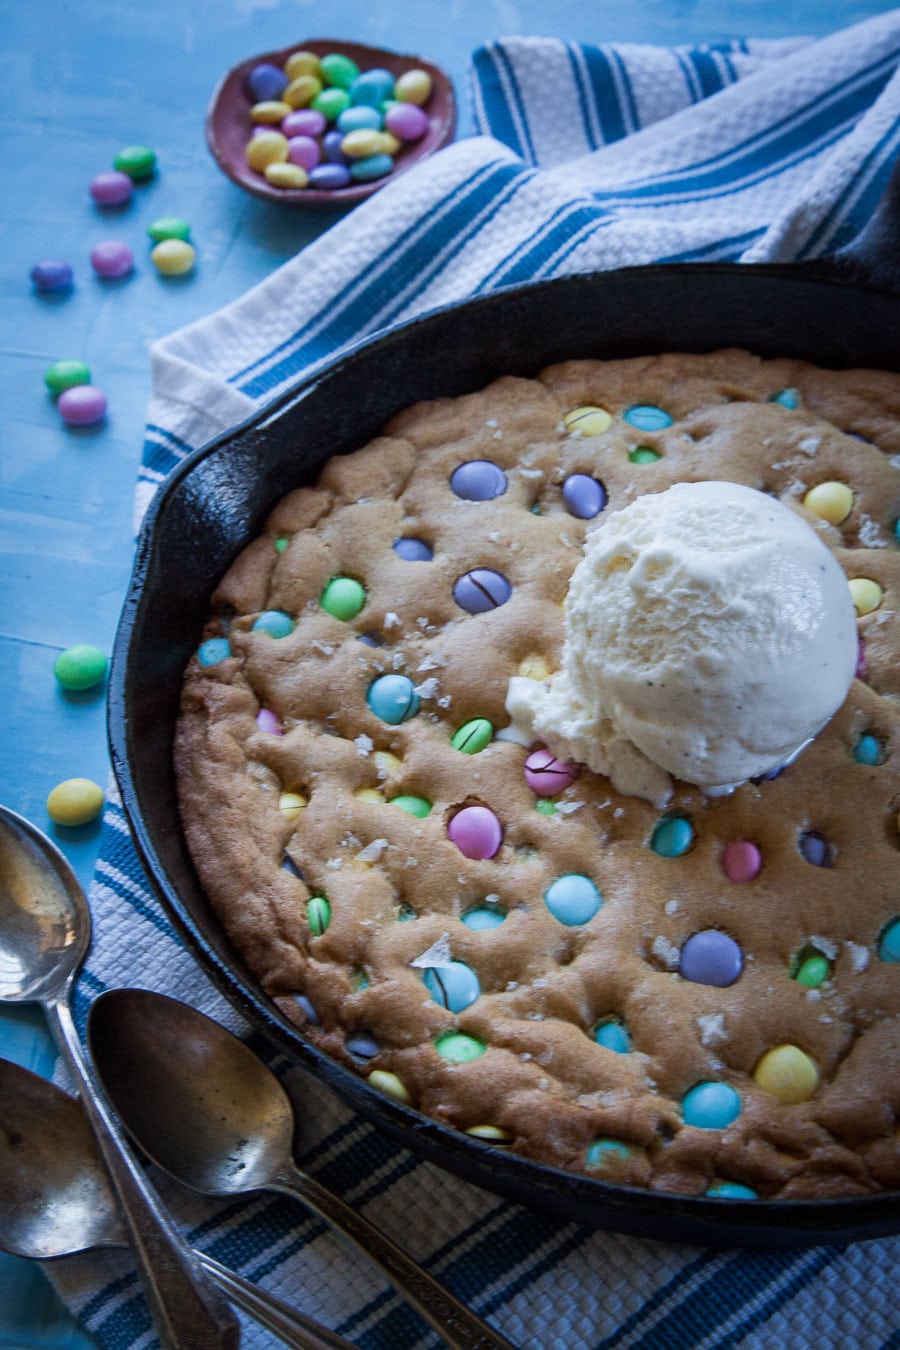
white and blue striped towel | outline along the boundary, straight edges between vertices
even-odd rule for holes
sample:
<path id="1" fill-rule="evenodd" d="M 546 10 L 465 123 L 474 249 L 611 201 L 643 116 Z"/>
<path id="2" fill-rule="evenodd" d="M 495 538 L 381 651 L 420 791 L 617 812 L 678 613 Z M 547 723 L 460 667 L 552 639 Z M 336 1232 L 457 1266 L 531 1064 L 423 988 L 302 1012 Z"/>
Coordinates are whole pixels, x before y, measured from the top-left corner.
<path id="1" fill-rule="evenodd" d="M 456 143 L 385 187 L 258 287 L 230 307 L 156 344 L 153 355 L 154 388 L 138 496 L 139 509 L 183 455 L 261 407 L 349 342 L 447 302 L 533 278 L 661 260 L 779 260 L 815 256 L 842 244 L 868 220 L 900 142 L 900 10 L 818 41 L 736 42 L 698 48 L 584 45 L 536 38 L 492 42 L 472 57 L 471 90 L 479 136 Z M 703 1350 L 736 1346 L 899 1350 L 896 1280 L 900 1241 L 881 1240 L 846 1249 L 714 1253 L 590 1231 L 527 1213 L 418 1163 L 304 1077 L 302 1159 L 320 1178 L 361 1208 L 525 1350 Z M 161 1180 L 160 1188 L 194 1244 L 291 1300 L 369 1350 L 424 1350 L 437 1340 L 362 1260 L 284 1199 L 208 1202 Z M 180 945 L 141 873 L 119 805 L 111 799 L 92 898 L 97 937 L 79 988 L 79 1016 L 104 987 L 136 983 L 174 993 L 235 1027 L 237 1021 Z M 127 1255 L 111 1254 L 68 1261 L 53 1278 L 104 1350 L 148 1350 L 156 1341 Z M 254 1350 L 275 1344 L 270 1336 L 247 1323 L 244 1344 Z"/>

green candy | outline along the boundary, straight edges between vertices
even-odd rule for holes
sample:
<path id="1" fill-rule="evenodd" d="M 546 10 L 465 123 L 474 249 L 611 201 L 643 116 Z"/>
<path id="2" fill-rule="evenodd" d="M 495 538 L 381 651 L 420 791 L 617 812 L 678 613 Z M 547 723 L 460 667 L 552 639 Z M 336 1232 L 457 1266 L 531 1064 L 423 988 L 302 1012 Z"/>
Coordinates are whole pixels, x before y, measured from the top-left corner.
<path id="1" fill-rule="evenodd" d="M 628 458 L 631 463 L 638 464 L 646 464 L 658 461 L 661 457 L 659 453 L 653 448 L 646 446 L 639 446 L 629 452 Z"/>
<path id="2" fill-rule="evenodd" d="M 71 691 L 79 691 L 89 689 L 97 685 L 105 678 L 107 670 L 107 657 L 101 650 L 88 644 L 77 644 L 61 652 L 54 665 L 54 673 L 59 684 L 64 688 Z"/>
<path id="3" fill-rule="evenodd" d="M 311 933 L 315 936 L 322 936 L 329 926 L 331 921 L 331 907 L 327 897 L 320 895 L 311 896 L 307 904 L 307 919 Z"/>
<path id="4" fill-rule="evenodd" d="M 343 88 L 331 87 L 323 90 L 312 99 L 310 107 L 321 113 L 329 123 L 334 122 L 337 118 L 350 104 L 350 96 Z"/>
<path id="5" fill-rule="evenodd" d="M 342 53 L 330 53 L 320 59 L 320 74 L 323 81 L 327 86 L 335 87 L 346 90 L 360 74 L 360 69 L 354 61 Z"/>
<path id="6" fill-rule="evenodd" d="M 345 622 L 354 618 L 364 606 L 366 599 L 366 589 L 357 581 L 348 577 L 339 576 L 331 579 L 325 587 L 320 596 L 320 606 L 324 611 L 337 619 Z"/>
<path id="7" fill-rule="evenodd" d="M 811 953 L 803 958 L 794 976 L 795 981 L 807 988 L 814 989 L 819 988 L 829 977 L 831 969 L 828 959 L 822 953 Z"/>
<path id="8" fill-rule="evenodd" d="M 439 1036 L 435 1042 L 435 1047 L 439 1055 L 444 1059 L 454 1063 L 465 1063 L 478 1058 L 485 1053 L 487 1048 L 484 1043 L 474 1037 L 460 1032 L 450 1031 Z"/>
<path id="9" fill-rule="evenodd" d="M 539 813 L 546 816 L 553 816 L 558 814 L 558 809 L 556 803 L 548 799 L 537 799 L 535 806 L 535 810 Z"/>
<path id="10" fill-rule="evenodd" d="M 190 227 L 188 223 L 178 217 L 160 217 L 148 226 L 148 234 L 154 242 L 175 239 L 185 241 L 189 239 L 190 233 Z"/>
<path id="11" fill-rule="evenodd" d="M 45 373 L 44 379 L 48 388 L 54 395 L 58 395 L 68 389 L 80 385 L 91 384 L 91 373 L 86 364 L 78 360 L 67 359 L 54 362 Z"/>
<path id="12" fill-rule="evenodd" d="M 417 818 L 426 818 L 432 810 L 432 803 L 421 797 L 410 795 L 401 795 L 391 799 L 389 804 L 396 806 Z"/>
<path id="13" fill-rule="evenodd" d="M 154 152 L 145 146 L 133 145 L 121 150 L 116 156 L 113 163 L 115 169 L 125 173 L 135 181 L 146 179 L 152 176 L 156 167 L 156 157 Z"/>
<path id="14" fill-rule="evenodd" d="M 476 718 L 467 722 L 456 731 L 451 739 L 451 747 L 463 753 L 473 755 L 484 749 L 493 740 L 494 730 L 493 725 L 486 718 Z"/>

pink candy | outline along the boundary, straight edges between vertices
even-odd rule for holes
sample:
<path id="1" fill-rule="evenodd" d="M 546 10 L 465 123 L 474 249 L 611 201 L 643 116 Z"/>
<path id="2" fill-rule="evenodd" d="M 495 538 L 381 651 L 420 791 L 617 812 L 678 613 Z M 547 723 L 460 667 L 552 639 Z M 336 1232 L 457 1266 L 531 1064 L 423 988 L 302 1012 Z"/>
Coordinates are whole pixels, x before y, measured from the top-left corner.
<path id="1" fill-rule="evenodd" d="M 524 774 L 527 785 L 540 797 L 553 797 L 573 784 L 578 774 L 578 766 L 574 763 L 559 761 L 547 748 L 541 748 L 530 753 L 525 762 Z"/>
<path id="2" fill-rule="evenodd" d="M 282 724 L 276 713 L 269 709 L 261 708 L 257 714 L 256 719 L 256 724 L 259 730 L 265 734 L 278 735 L 284 735 L 284 730 Z"/>
<path id="3" fill-rule="evenodd" d="M 318 142 L 311 137 L 306 135 L 292 136 L 288 143 L 288 158 L 290 162 L 301 167 L 307 171 L 313 168 L 320 162 L 321 154 Z"/>
<path id="4" fill-rule="evenodd" d="M 475 805 L 463 808 L 454 815 L 448 825 L 448 837 L 468 859 L 491 859 L 498 851 L 502 842 L 503 832 L 500 822 L 496 815 L 487 807 Z"/>
<path id="5" fill-rule="evenodd" d="M 411 103 L 399 102 L 388 109 L 384 121 L 385 129 L 402 141 L 408 143 L 417 141 L 423 137 L 428 127 L 428 117 L 421 107 Z"/>
<path id="6" fill-rule="evenodd" d="M 133 183 L 129 175 L 118 170 L 113 170 L 96 175 L 89 184 L 89 193 L 97 204 L 105 207 L 122 205 L 130 201 L 133 189 Z"/>
<path id="7" fill-rule="evenodd" d="M 761 870 L 762 862 L 760 850 L 754 843 L 744 840 L 734 840 L 725 845 L 722 857 L 722 867 L 729 880 L 736 883 L 745 883 L 754 880 Z"/>
<path id="8" fill-rule="evenodd" d="M 90 257 L 91 264 L 98 276 L 107 279 L 121 278 L 133 270 L 133 254 L 125 243 L 115 240 L 106 240 L 99 243 L 91 250 Z"/>
<path id="9" fill-rule="evenodd" d="M 316 137 L 324 133 L 327 123 L 323 114 L 316 110 L 308 108 L 294 110 L 284 118 L 279 129 L 283 134 L 289 138 L 300 136 L 311 137 Z M 265 130 L 271 130 L 266 126 Z"/>

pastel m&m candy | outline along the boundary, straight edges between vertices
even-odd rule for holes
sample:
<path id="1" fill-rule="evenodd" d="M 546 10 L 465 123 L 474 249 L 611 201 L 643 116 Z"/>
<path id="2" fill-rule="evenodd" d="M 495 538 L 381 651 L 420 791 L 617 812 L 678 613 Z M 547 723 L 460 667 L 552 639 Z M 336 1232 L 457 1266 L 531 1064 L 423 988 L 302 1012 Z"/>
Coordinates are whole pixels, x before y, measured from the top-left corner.
<path id="1" fill-rule="evenodd" d="M 114 168 L 125 173 L 135 181 L 140 181 L 150 178 L 156 170 L 156 155 L 151 149 L 142 145 L 131 145 L 121 150 L 114 159 Z"/>
<path id="2" fill-rule="evenodd" d="M 682 1114 L 685 1125 L 706 1129 L 725 1129 L 740 1115 L 741 1107 L 740 1096 L 734 1088 L 724 1082 L 709 1081 L 696 1084 L 684 1097 L 682 1103 Z"/>
<path id="3" fill-rule="evenodd" d="M 132 251 L 124 242 L 117 240 L 103 240 L 93 247 L 90 254 L 90 262 L 96 274 L 103 279 L 118 279 L 127 275 L 132 271 L 134 262 Z"/>
<path id="4" fill-rule="evenodd" d="M 281 639 L 290 635 L 294 631 L 295 621 L 291 616 L 281 610 L 268 610 L 260 613 L 252 625 L 252 631 L 264 632 L 274 639 Z"/>
<path id="5" fill-rule="evenodd" d="M 591 519 L 597 516 L 605 507 L 607 500 L 606 488 L 600 481 L 587 474 L 578 473 L 568 476 L 563 484 L 562 493 L 563 500 L 570 514 L 580 519 Z"/>
<path id="6" fill-rule="evenodd" d="M 171 216 L 156 218 L 148 227 L 147 232 L 150 238 L 156 243 L 169 239 L 188 240 L 190 233 L 190 225 L 181 218 Z"/>
<path id="7" fill-rule="evenodd" d="M 375 679 L 369 687 L 366 700 L 370 710 L 374 715 L 390 725 L 399 725 L 416 715 L 420 706 L 420 700 L 409 677 L 398 674 L 386 674 Z"/>
<path id="8" fill-rule="evenodd" d="M 91 379 L 90 370 L 84 362 L 72 359 L 65 359 L 53 363 L 46 371 L 44 377 L 45 383 L 52 394 L 59 395 L 65 390 L 78 385 L 89 384 Z"/>
<path id="9" fill-rule="evenodd" d="M 287 73 L 272 63 L 260 63 L 251 70 L 246 79 L 247 92 L 253 103 L 258 103 L 263 101 L 280 99 L 289 82 Z"/>
<path id="10" fill-rule="evenodd" d="M 451 819 L 447 828 L 448 837 L 467 858 L 485 860 L 493 858 L 499 850 L 503 837 L 503 829 L 495 813 L 485 806 L 474 805 L 461 808 Z"/>
<path id="11" fill-rule="evenodd" d="M 559 760 L 549 749 L 541 748 L 530 753 L 525 761 L 524 772 L 526 783 L 538 796 L 549 797 L 557 795 L 573 784 L 578 774 L 577 764 Z"/>
<path id="12" fill-rule="evenodd" d="M 839 525 L 847 518 L 852 508 L 854 499 L 852 490 L 844 483 L 836 480 L 829 480 L 810 489 L 803 498 L 803 506 L 812 513 L 834 525 Z"/>
<path id="13" fill-rule="evenodd" d="M 327 613 L 333 617 L 345 622 L 355 617 L 362 609 L 366 600 L 366 591 L 360 582 L 351 577 L 337 576 L 328 582 L 320 596 L 320 606 Z"/>
<path id="14" fill-rule="evenodd" d="M 563 420 L 567 432 L 581 436 L 593 436 L 602 434 L 609 429 L 612 423 L 612 415 L 605 409 L 592 405 L 584 405 L 575 408 L 566 413 Z"/>
<path id="15" fill-rule="evenodd" d="M 387 153 L 375 153 L 352 161 L 349 166 L 350 178 L 356 182 L 370 182 L 386 176 L 392 171 L 394 164 L 392 155 Z"/>
<path id="16" fill-rule="evenodd" d="M 81 691 L 95 687 L 105 678 L 108 663 L 106 655 L 98 648 L 89 644 L 76 644 L 63 651 L 57 658 L 54 665 L 54 674 L 60 686 L 69 691 Z"/>
<path id="17" fill-rule="evenodd" d="M 590 878 L 582 874 L 571 873 L 558 878 L 544 891 L 544 901 L 551 914 L 561 923 L 568 927 L 580 926 L 588 922 L 602 907 L 603 901 L 600 891 Z"/>
<path id="18" fill-rule="evenodd" d="M 30 277 L 36 288 L 41 291 L 50 292 L 66 289 L 73 284 L 74 276 L 73 269 L 67 262 L 57 259 L 45 259 L 34 264 L 30 272 Z"/>
<path id="19" fill-rule="evenodd" d="M 328 53 L 319 60 L 319 69 L 322 79 L 327 86 L 345 89 L 349 88 L 360 75 L 359 66 L 349 57 L 342 53 Z"/>
<path id="20" fill-rule="evenodd" d="M 472 460 L 459 465 L 452 473 L 450 479 L 451 490 L 460 498 L 470 501 L 486 501 L 501 495 L 506 491 L 507 485 L 506 475 L 501 468 L 492 461 L 484 460 Z"/>
<path id="21" fill-rule="evenodd" d="M 731 986 L 741 975 L 743 968 L 743 953 L 739 944 L 727 934 L 715 928 L 694 933 L 684 944 L 680 956 L 679 972 L 683 979 L 696 983 L 722 988 Z"/>
<path id="22" fill-rule="evenodd" d="M 183 239 L 175 238 L 166 238 L 157 243 L 151 251 L 151 261 L 161 275 L 168 276 L 177 276 L 184 275 L 193 269 L 195 262 L 195 251 L 190 243 Z"/>
<path id="23" fill-rule="evenodd" d="M 432 92 L 432 80 L 428 72 L 420 68 L 416 68 L 403 73 L 395 82 L 393 88 L 393 96 L 401 102 L 412 105 L 421 106 L 427 102 Z"/>
<path id="24" fill-rule="evenodd" d="M 98 387 L 88 384 L 80 384 L 66 389 L 60 395 L 57 402 L 58 409 L 65 422 L 72 426 L 87 426 L 101 421 L 107 412 L 107 400 L 105 395 Z"/>
<path id="25" fill-rule="evenodd" d="M 464 574 L 453 585 L 453 597 L 457 604 L 469 614 L 474 615 L 485 613 L 500 607 L 508 601 L 512 593 L 512 588 L 507 578 L 491 569 L 479 568 Z"/>
<path id="26" fill-rule="evenodd" d="M 820 1079 L 819 1070 L 812 1059 L 798 1047 L 788 1043 L 771 1049 L 764 1054 L 755 1067 L 753 1076 L 758 1086 L 785 1104 L 796 1104 L 806 1101 L 816 1093 Z"/>
<path id="27" fill-rule="evenodd" d="M 100 813 L 104 800 L 103 788 L 91 780 L 77 777 L 60 782 L 49 794 L 46 804 L 47 813 L 55 823 L 67 826 L 79 826 L 90 822 Z"/>
<path id="28" fill-rule="evenodd" d="M 434 1001 L 454 1013 L 460 1012 L 471 1005 L 480 996 L 481 990 L 477 974 L 471 967 L 461 961 L 451 961 L 447 966 L 427 968 L 423 974 L 423 983 Z"/>
<path id="29" fill-rule="evenodd" d="M 129 175 L 119 170 L 114 169 L 95 176 L 89 184 L 90 195 L 97 204 L 104 207 L 124 205 L 131 199 L 133 191 L 133 180 Z"/>
<path id="30" fill-rule="evenodd" d="M 399 102 L 391 106 L 384 115 L 384 127 L 402 142 L 411 143 L 421 140 L 428 128 L 428 118 L 423 109 L 410 102 Z M 357 112 L 363 111 L 357 108 Z"/>
<path id="31" fill-rule="evenodd" d="M 248 167 L 261 174 L 269 164 L 288 161 L 288 138 L 279 131 L 265 130 L 248 141 L 245 151 L 245 156 Z"/>

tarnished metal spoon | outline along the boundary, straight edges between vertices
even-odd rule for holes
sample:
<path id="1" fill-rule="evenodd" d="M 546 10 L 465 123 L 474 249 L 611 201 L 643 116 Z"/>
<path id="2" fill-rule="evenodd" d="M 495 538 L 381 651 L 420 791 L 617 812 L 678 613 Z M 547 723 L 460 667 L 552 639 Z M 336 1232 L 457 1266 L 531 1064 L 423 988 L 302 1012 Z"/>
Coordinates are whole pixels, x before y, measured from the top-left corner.
<path id="1" fill-rule="evenodd" d="M 108 1180 L 80 1103 L 47 1080 L 10 1061 L 0 1060 L 0 1248 L 14 1255 L 45 1261 L 93 1249 L 126 1246 L 125 1238 Z M 230 1300 L 294 1350 L 355 1350 L 351 1343 L 201 1252 L 194 1254 Z"/>
<path id="2" fill-rule="evenodd" d="M 512 1350 L 511 1345 L 364 1217 L 295 1165 L 292 1150 L 295 1122 L 293 1106 L 276 1076 L 240 1039 L 214 1021 L 178 1000 L 140 989 L 116 989 L 98 996 L 89 1013 L 88 1038 L 98 1075 L 132 1137 L 155 1163 L 189 1187 L 206 1194 L 229 1195 L 267 1188 L 294 1196 L 356 1244 L 454 1350 Z"/>
<path id="3" fill-rule="evenodd" d="M 91 1078 L 72 1017 L 69 1001 L 74 978 L 87 953 L 91 935 L 90 912 L 81 886 L 66 859 L 44 834 L 16 813 L 0 805 L 0 1002 L 42 1004 L 56 1042 L 72 1073 L 114 1191 L 128 1241 L 162 1345 L 173 1350 L 232 1350 L 240 1344 L 240 1327 L 230 1307 L 178 1233 L 120 1135 L 115 1118 Z"/>

